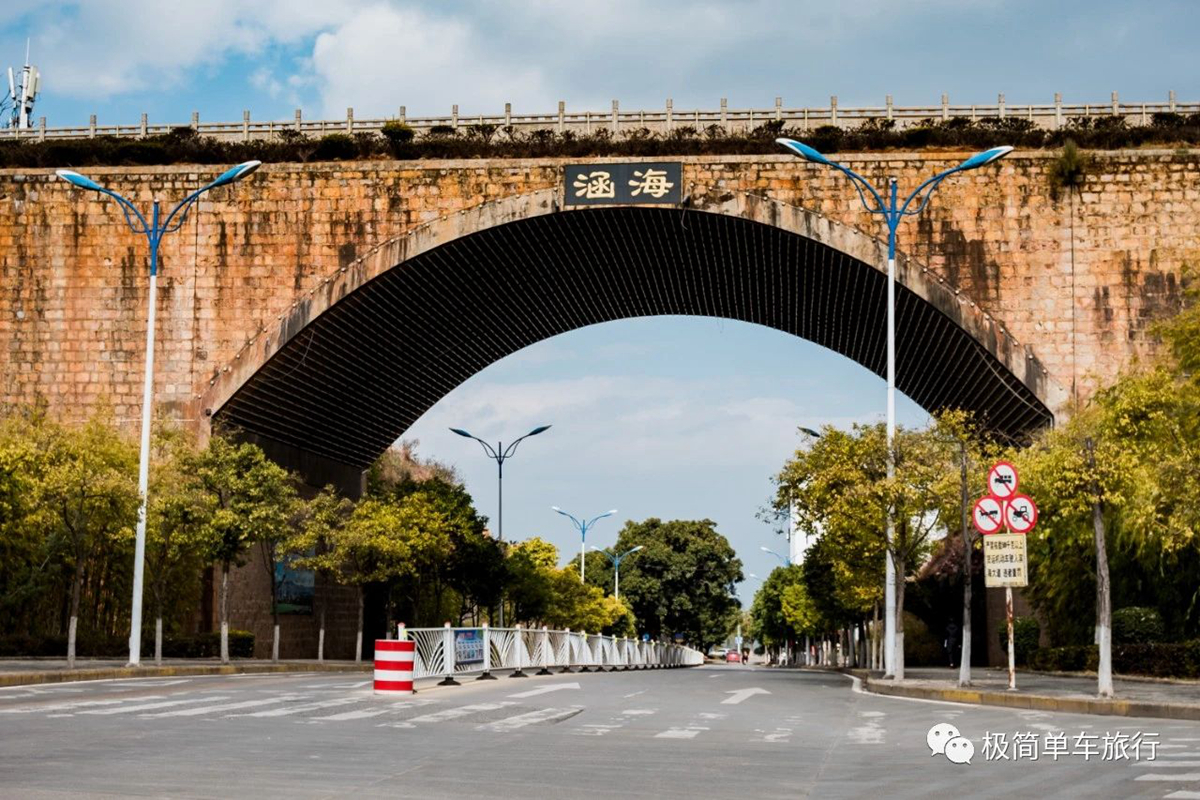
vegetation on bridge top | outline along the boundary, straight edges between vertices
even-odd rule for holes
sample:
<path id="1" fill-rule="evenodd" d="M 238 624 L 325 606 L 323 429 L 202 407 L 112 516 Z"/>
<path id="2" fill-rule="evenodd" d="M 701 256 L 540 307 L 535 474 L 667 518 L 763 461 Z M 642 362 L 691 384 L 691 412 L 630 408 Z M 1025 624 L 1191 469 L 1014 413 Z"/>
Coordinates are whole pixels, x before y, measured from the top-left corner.
<path id="1" fill-rule="evenodd" d="M 413 160 L 432 159 L 590 157 L 618 156 L 641 157 L 778 154 L 777 136 L 798 138 L 827 153 L 939 148 L 980 149 L 1005 143 L 1021 148 L 1059 148 L 1068 140 L 1090 150 L 1147 146 L 1187 146 L 1200 144 L 1200 114 L 1185 115 L 1163 112 L 1153 114 L 1147 125 L 1130 125 L 1124 116 L 1075 118 L 1059 130 L 1038 129 L 1031 120 L 1015 117 L 972 120 L 968 118 L 932 119 L 900 129 L 893 121 L 871 119 L 852 130 L 826 124 L 811 131 L 784 128 L 782 122 L 770 122 L 748 132 L 730 133 L 717 124 L 701 130 L 685 125 L 663 135 L 644 128 L 627 129 L 616 136 L 606 127 L 585 135 L 546 129 L 527 132 L 495 125 L 436 126 L 420 137 L 404 123 L 390 122 L 380 132 L 332 133 L 315 139 L 288 129 L 272 139 L 231 141 L 202 136 L 190 127 L 179 127 L 164 135 L 141 138 L 107 136 L 74 140 L 11 140 L 0 143 L 0 167 L 56 168 L 61 167 L 162 165 L 180 163 L 220 164 L 256 159 L 266 162 L 310 162 L 385 159 Z"/>

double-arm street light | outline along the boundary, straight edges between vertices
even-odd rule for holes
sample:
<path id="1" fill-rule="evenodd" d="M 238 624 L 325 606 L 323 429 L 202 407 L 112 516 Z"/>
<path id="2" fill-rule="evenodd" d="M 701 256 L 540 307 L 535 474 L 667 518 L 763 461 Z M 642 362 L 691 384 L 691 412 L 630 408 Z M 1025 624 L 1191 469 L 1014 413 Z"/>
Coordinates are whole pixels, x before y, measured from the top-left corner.
<path id="1" fill-rule="evenodd" d="M 581 582 L 584 582 L 585 570 L 586 534 L 599 519 L 618 513 L 616 509 L 610 510 L 586 521 L 578 519 L 578 518 L 556 506 L 550 507 L 558 513 L 569 518 L 581 534 L 581 553 L 580 560 Z"/>
<path id="2" fill-rule="evenodd" d="M 179 230 L 192 206 L 205 191 L 234 183 L 252 173 L 261 165 L 261 161 L 249 161 L 234 166 L 181 201 L 165 218 L 161 218 L 159 199 L 153 201 L 151 218 L 149 222 L 131 201 L 81 174 L 70 170 L 57 170 L 56 174 L 76 187 L 106 195 L 118 203 L 129 226 L 135 233 L 145 235 L 149 244 L 150 265 L 141 428 L 138 487 L 139 493 L 139 507 L 136 527 L 129 665 L 135 666 L 140 663 L 143 581 L 148 487 L 148 470 L 152 407 L 158 259 L 159 246 L 163 235 Z"/>
<path id="3" fill-rule="evenodd" d="M 634 553 L 641 550 L 644 546 L 638 545 L 618 555 L 614 555 L 607 550 L 598 548 L 593 545 L 592 550 L 603 553 L 614 566 L 614 597 L 619 600 L 619 571 L 622 560 Z"/>
<path id="4" fill-rule="evenodd" d="M 843 165 L 829 159 L 813 148 L 795 140 L 780 137 L 777 142 L 808 162 L 834 168 L 849 177 L 868 213 L 881 215 L 887 227 L 888 245 L 887 320 L 887 476 L 889 481 L 894 477 L 895 389 L 895 258 L 897 228 L 905 217 L 918 215 L 924 210 L 932 194 L 943 180 L 954 174 L 988 165 L 1003 157 L 1014 149 L 1009 146 L 995 147 L 973 155 L 954 168 L 939 173 L 921 183 L 902 203 L 898 202 L 898 187 L 895 177 L 888 180 L 887 200 L 864 178 Z M 885 673 L 894 675 L 896 648 L 895 594 L 896 577 L 890 551 L 894 533 L 893 512 L 889 507 L 886 533 L 889 551 L 886 561 Z"/>
<path id="5" fill-rule="evenodd" d="M 543 433 L 552 426 L 544 425 L 535 428 L 528 433 L 511 442 L 509 446 L 505 448 L 502 441 L 498 441 L 495 447 L 465 430 L 456 428 L 449 428 L 452 432 L 463 437 L 473 439 L 481 444 L 486 454 L 496 462 L 498 467 L 498 496 L 497 535 L 498 541 L 503 542 L 502 503 L 502 491 L 503 463 L 514 455 L 519 444 L 526 438 Z M 504 613 L 503 600 L 501 600 L 499 611 L 499 626 L 504 627 Z"/>
<path id="6" fill-rule="evenodd" d="M 764 546 L 759 549 L 778 558 L 785 567 L 791 567 L 792 563 L 791 559 L 779 553 Z"/>

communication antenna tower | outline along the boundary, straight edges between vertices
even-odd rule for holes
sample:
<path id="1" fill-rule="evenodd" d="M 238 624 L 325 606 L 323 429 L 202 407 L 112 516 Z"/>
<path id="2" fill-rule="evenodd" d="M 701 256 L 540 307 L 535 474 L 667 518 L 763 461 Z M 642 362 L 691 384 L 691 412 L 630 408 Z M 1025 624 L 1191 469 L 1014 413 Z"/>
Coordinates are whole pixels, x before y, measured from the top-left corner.
<path id="1" fill-rule="evenodd" d="M 32 127 L 32 115 L 35 102 L 40 92 L 40 74 L 36 66 L 31 65 L 29 61 L 29 43 L 27 39 L 27 48 L 25 64 L 20 74 L 20 82 L 18 83 L 11 67 L 7 69 L 8 85 L 8 92 L 0 103 L 0 118 L 4 118 L 4 127 L 26 129 Z"/>

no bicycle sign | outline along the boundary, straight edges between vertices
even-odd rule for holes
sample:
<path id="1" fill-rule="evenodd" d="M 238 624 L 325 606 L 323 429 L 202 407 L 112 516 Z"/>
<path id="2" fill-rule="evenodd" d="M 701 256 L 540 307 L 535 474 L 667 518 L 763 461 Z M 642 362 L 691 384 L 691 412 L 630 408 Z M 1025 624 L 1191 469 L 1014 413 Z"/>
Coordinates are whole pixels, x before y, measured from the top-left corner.
<path id="1" fill-rule="evenodd" d="M 1019 477 L 1016 468 L 1009 462 L 999 461 L 988 472 L 989 494 L 981 498 L 975 503 L 972 516 L 975 527 L 984 537 L 985 585 L 989 587 L 1025 586 L 1027 579 L 1027 557 L 1024 536 L 1035 527 L 1038 514 L 1036 505 L 1030 497 L 1018 493 Z"/>

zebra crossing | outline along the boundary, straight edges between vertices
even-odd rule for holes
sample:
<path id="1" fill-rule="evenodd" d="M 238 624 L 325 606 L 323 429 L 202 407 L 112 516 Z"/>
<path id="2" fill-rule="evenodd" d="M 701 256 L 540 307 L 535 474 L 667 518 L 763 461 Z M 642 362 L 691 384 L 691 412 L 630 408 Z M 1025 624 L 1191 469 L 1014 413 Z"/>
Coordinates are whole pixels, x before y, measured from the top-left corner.
<path id="1" fill-rule="evenodd" d="M 692 740 L 709 732 L 726 713 L 697 713 L 684 720 L 654 725 L 658 707 L 632 707 L 615 714 L 570 722 L 587 709 L 583 705 L 566 703 L 536 707 L 529 704 L 529 690 L 498 699 L 455 702 L 453 696 L 400 699 L 375 696 L 368 681 L 352 681 L 294 684 L 287 688 L 256 688 L 251 681 L 224 682 L 219 689 L 178 681 L 111 684 L 109 694 L 76 699 L 63 693 L 29 692 L 0 696 L 0 726 L 6 717 L 40 717 L 50 720 L 89 719 L 125 719 L 148 725 L 177 721 L 216 720 L 232 724 L 271 720 L 317 725 L 357 724 L 387 729 L 415 729 L 433 725 L 454 725 L 484 733 L 509 733 L 537 726 L 564 724 L 566 734 L 581 736 L 604 736 L 619 732 L 657 740 Z M 758 736 L 759 741 L 773 741 L 773 737 Z"/>
<path id="2" fill-rule="evenodd" d="M 1162 788 L 1170 790 L 1161 797 L 1171 800 L 1200 800 L 1200 737 L 1168 737 L 1159 747 L 1156 759 L 1152 761 L 1142 761 L 1133 765 L 1142 773 L 1133 778 L 1136 783 L 1160 785 L 1167 784 Z"/>

